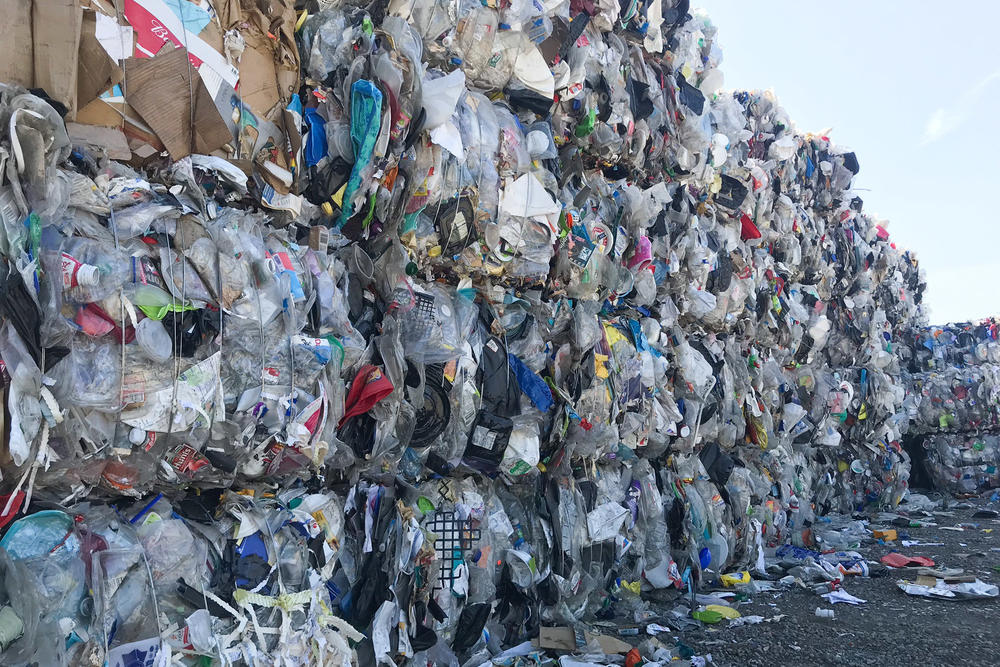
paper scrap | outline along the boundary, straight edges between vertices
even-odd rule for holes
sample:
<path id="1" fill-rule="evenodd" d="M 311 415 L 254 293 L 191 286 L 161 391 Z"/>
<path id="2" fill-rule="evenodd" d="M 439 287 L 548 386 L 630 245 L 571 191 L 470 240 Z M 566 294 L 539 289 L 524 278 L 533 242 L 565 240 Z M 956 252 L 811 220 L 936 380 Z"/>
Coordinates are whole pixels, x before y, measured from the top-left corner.
<path id="1" fill-rule="evenodd" d="M 117 62 L 132 56 L 134 48 L 132 27 L 128 26 L 120 26 L 116 19 L 96 11 L 96 25 L 95 36 L 110 58 Z"/>
<path id="2" fill-rule="evenodd" d="M 610 540 L 616 536 L 630 513 L 628 509 L 617 503 L 609 502 L 597 507 L 587 515 L 587 523 L 590 539 L 594 542 Z"/>
<path id="3" fill-rule="evenodd" d="M 444 148 L 463 163 L 465 154 L 461 135 L 459 131 L 451 121 L 448 121 L 430 130 L 430 137 L 432 142 Z"/>
<path id="4" fill-rule="evenodd" d="M 854 596 L 843 590 L 836 590 L 831 592 L 823 594 L 822 597 L 832 604 L 841 603 L 845 603 L 855 605 L 866 603 L 867 601 Z"/>
<path id="5" fill-rule="evenodd" d="M 188 0 L 164 0 L 165 4 L 170 8 L 177 18 L 181 20 L 185 29 L 194 34 L 199 34 L 211 20 L 211 16 L 208 11 L 193 3 Z"/>

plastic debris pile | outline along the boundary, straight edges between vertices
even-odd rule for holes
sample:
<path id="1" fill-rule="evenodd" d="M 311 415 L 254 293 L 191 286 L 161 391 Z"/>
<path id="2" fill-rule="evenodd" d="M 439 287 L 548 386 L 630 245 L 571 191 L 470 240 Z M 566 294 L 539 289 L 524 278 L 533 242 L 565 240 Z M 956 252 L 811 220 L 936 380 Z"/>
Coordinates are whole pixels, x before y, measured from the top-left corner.
<path id="1" fill-rule="evenodd" d="M 910 432 L 920 439 L 927 456 L 927 468 L 934 484 L 941 490 L 956 493 L 971 493 L 1000 486 L 997 468 L 1000 462 L 997 440 L 1000 435 L 1000 347 L 996 322 L 992 319 L 974 323 L 926 327 L 914 331 L 909 337 L 909 348 L 904 348 L 911 386 L 905 404 L 910 417 Z"/>
<path id="2" fill-rule="evenodd" d="M 959 494 L 976 493 L 982 490 L 1000 487 L 1000 475 L 997 470 L 1000 459 L 1000 436 L 994 431 L 976 433 L 937 433 L 924 436 L 921 443 L 927 457 L 927 469 L 937 490 Z"/>
<path id="3" fill-rule="evenodd" d="M 912 395 L 907 402 L 911 417 L 911 430 L 920 433 L 947 431 L 996 430 L 1000 427 L 1000 345 L 997 341 L 997 324 L 990 319 L 974 324 L 926 327 L 918 330 L 909 337 L 906 366 L 911 375 Z"/>
<path id="4" fill-rule="evenodd" d="M 715 27 L 683 0 L 624 6 L 603 2 L 452 4 L 423 0 L 368 7 L 329 2 L 308 17 L 286 0 L 263 12 L 251 3 L 128 0 L 118 16 L 73 4 L 80 65 L 72 85 L 19 71 L 0 92 L 5 180 L 0 192 L 5 263 L 0 344 L 6 391 L 2 564 L 10 602 L 0 609 L 2 662 L 138 664 L 171 655 L 252 664 L 486 664 L 493 660 L 542 661 L 530 648 L 541 626 L 647 623 L 665 602 L 739 567 L 763 568 L 765 547 L 812 546 L 815 515 L 897 503 L 906 491 L 909 462 L 899 443 L 907 421 L 898 345 L 919 315 L 923 282 L 914 257 L 897 249 L 851 188 L 859 161 L 826 137 L 800 133 L 770 93 L 723 92 Z M 61 42 L 34 35 L 34 63 Z M 683 612 L 673 624 L 700 623 Z"/>

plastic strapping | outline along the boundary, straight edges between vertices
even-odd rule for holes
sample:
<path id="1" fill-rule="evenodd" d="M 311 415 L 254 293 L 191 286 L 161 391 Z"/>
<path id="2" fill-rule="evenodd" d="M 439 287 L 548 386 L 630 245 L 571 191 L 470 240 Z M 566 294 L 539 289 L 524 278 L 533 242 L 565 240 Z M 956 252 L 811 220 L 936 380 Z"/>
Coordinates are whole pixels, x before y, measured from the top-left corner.
<path id="1" fill-rule="evenodd" d="M 119 287 L 118 292 L 119 300 L 121 340 L 120 342 L 119 397 L 118 405 L 120 410 L 124 405 L 125 365 L 125 332 L 126 328 L 125 315 L 125 302 L 124 287 Z M 109 207 L 111 225 L 116 251 L 120 251 L 120 244 L 117 225 L 115 218 L 115 211 L 113 201 Z M 119 430 L 121 426 L 121 419 L 120 416 L 115 422 L 112 446 L 117 440 Z"/>
<path id="2" fill-rule="evenodd" d="M 1 514 L 5 516 L 10 512 L 11 507 L 19 492 L 34 468 L 34 464 L 32 464 L 24 471 L 17 484 L 10 494 L 9 498 Z M 23 502 L 22 509 L 28 504 Z"/>
<path id="3" fill-rule="evenodd" d="M 264 373 L 266 366 L 266 353 L 264 328 L 260 295 L 259 286 L 255 286 L 256 297 L 257 301 L 260 342 L 260 369 L 259 373 L 261 397 L 263 398 L 265 384 Z M 258 236 L 261 242 L 261 246 L 267 253 L 262 230 L 260 226 L 255 225 Z"/>
<path id="4" fill-rule="evenodd" d="M 44 401 L 50 415 L 55 425 L 61 424 L 64 420 L 64 414 L 58 403 L 48 388 L 42 385 L 40 392 L 40 398 Z"/>
<path id="5" fill-rule="evenodd" d="M 145 548 L 141 546 L 141 541 L 139 546 L 142 550 L 142 559 L 146 569 L 149 582 L 152 600 L 154 609 L 155 619 L 159 636 L 163 637 L 163 628 L 160 622 L 160 613 L 158 603 L 155 592 L 155 583 L 150 565 L 147 557 Z"/>

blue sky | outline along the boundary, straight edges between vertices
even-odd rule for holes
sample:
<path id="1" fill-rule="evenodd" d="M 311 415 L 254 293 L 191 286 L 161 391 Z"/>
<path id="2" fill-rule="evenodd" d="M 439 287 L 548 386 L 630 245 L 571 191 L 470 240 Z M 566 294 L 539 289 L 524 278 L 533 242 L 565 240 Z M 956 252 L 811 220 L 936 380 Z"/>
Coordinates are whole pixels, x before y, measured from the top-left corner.
<path id="1" fill-rule="evenodd" d="M 704 8 L 717 27 L 726 89 L 773 89 L 798 128 L 806 132 L 832 128 L 831 139 L 856 151 L 861 168 L 854 184 L 868 211 L 890 221 L 889 231 L 897 246 L 915 251 L 928 279 L 926 298 L 932 324 L 1000 314 L 1000 60 L 1000 41 L 994 35 L 1000 22 L 1000 2 L 937 3 L 884 0 L 817 2 L 810 0 L 695 0 L 692 5 Z"/>

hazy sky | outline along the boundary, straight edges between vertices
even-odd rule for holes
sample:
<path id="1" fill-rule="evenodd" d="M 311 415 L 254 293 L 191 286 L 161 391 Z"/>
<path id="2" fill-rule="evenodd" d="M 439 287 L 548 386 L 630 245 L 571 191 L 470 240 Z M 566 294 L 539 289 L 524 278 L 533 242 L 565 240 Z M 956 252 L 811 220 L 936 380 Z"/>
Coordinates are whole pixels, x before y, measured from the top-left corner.
<path id="1" fill-rule="evenodd" d="M 888 230 L 898 247 L 914 250 L 928 278 L 926 297 L 932 324 L 1000 314 L 1000 61 L 1000 42 L 994 34 L 1000 23 L 1000 2 L 929 3 L 888 0 L 839 0 L 831 3 L 808 0 L 694 0 L 693 5 L 703 7 L 719 30 L 726 89 L 772 88 L 798 128 L 810 132 L 832 127 L 831 139 L 856 151 L 861 168 L 854 184 L 865 203 L 865 210 L 891 221 Z"/>

